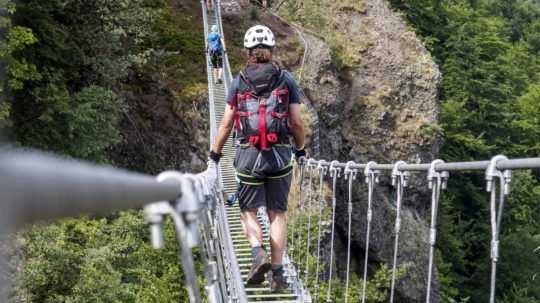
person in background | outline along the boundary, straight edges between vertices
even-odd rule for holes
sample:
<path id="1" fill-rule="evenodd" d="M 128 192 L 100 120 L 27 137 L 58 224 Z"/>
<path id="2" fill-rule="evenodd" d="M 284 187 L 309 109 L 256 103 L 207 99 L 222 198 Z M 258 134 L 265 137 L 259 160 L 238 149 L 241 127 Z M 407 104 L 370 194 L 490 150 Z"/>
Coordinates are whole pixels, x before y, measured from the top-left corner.
<path id="1" fill-rule="evenodd" d="M 225 51 L 225 45 L 223 39 L 219 33 L 219 29 L 217 25 L 212 25 L 211 32 L 208 36 L 207 40 L 207 52 L 209 53 L 211 61 L 213 78 L 216 84 L 222 83 L 223 67 L 223 55 Z"/>
<path id="2" fill-rule="evenodd" d="M 206 0 L 206 5 L 208 10 L 213 10 L 214 2 L 214 0 Z"/>
<path id="3" fill-rule="evenodd" d="M 293 151 L 298 158 L 307 156 L 304 147 L 304 129 L 300 111 L 300 98 L 299 89 L 290 73 L 280 68 L 278 64 L 272 60 L 274 48 L 276 43 L 273 32 L 266 26 L 256 25 L 247 31 L 243 40 L 247 56 L 247 65 L 232 82 L 228 96 L 228 104 L 211 150 L 209 158 L 217 163 L 222 156 L 221 151 L 234 126 L 239 144 L 236 153 L 234 164 L 239 181 L 238 198 L 241 214 L 241 220 L 244 232 L 251 246 L 252 264 L 247 280 L 247 284 L 259 284 L 264 282 L 266 273 L 272 270 L 271 290 L 277 292 L 287 288 L 282 262 L 287 242 L 287 220 L 288 194 L 290 189 L 292 168 L 291 160 Z M 267 248 L 263 246 L 263 234 L 257 218 L 258 208 L 266 207 L 270 223 L 270 259 L 267 254 Z"/>

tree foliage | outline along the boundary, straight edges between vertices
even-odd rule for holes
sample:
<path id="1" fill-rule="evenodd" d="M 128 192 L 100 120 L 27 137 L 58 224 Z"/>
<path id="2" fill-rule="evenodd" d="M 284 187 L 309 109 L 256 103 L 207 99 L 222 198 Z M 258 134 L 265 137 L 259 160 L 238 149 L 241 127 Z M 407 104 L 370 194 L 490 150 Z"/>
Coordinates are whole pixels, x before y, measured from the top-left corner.
<path id="1" fill-rule="evenodd" d="M 16 9 L 15 5 L 9 0 L 1 0 L 0 5 L 0 79 L 2 79 L 0 86 L 0 129 L 10 126 L 10 104 L 7 102 L 11 91 L 19 90 L 23 88 L 23 82 L 29 80 L 38 80 L 42 77 L 37 70 L 36 65 L 30 63 L 24 58 L 17 58 L 16 53 L 37 42 L 37 40 L 30 28 L 19 26 L 14 26 L 11 21 L 11 16 L 15 13 Z"/>
<path id="2" fill-rule="evenodd" d="M 26 302 L 51 302 L 74 303 L 107 302 L 178 302 L 178 298 L 188 297 L 181 283 L 183 277 L 178 260 L 177 246 L 171 222 L 167 223 L 165 230 L 166 247 L 161 251 L 157 251 L 152 248 L 148 237 L 149 233 L 140 212 L 125 212 L 113 217 L 98 219 L 79 218 L 66 220 L 56 224 L 32 228 L 20 235 L 18 246 L 24 256 L 24 261 L 18 281 L 16 299 Z"/>
<path id="3" fill-rule="evenodd" d="M 19 0 L 16 7 L 10 0 L 0 0 L 0 32 L 5 39 L 0 46 L 0 59 L 7 72 L 6 81 L 1 83 L 0 124 L 8 131 L 11 140 L 23 146 L 49 150 L 69 156 L 108 163 L 108 149 L 120 139 L 119 122 L 127 106 L 122 97 L 129 90 L 145 91 L 145 86 L 134 87 L 129 81 L 135 76 L 170 83 L 183 78 L 182 86 L 192 85 L 201 79 L 205 81 L 203 48 L 204 42 L 200 21 L 194 25 L 190 16 L 175 16 L 172 0 L 99 0 L 95 1 L 75 0 Z M 14 269 L 17 282 L 12 302 L 177 302 L 188 298 L 183 285 L 183 274 L 178 261 L 176 243 L 170 222 L 166 229 L 167 244 L 164 250 L 156 251 L 150 247 L 147 227 L 140 212 L 132 211 L 101 218 L 82 218 L 37 225 L 18 235 L 14 260 L 19 260 Z"/>

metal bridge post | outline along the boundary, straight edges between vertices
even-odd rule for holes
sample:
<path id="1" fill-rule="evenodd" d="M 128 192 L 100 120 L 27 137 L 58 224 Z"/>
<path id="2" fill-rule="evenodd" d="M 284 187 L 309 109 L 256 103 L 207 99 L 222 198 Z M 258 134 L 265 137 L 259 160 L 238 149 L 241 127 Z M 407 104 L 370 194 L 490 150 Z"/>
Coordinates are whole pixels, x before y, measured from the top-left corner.
<path id="1" fill-rule="evenodd" d="M 441 190 L 446 189 L 446 185 L 450 174 L 446 171 L 440 171 L 436 170 L 437 165 L 444 164 L 443 160 L 438 159 L 431 162 L 427 177 L 428 182 L 428 186 L 432 191 L 431 213 L 431 217 L 429 235 L 429 246 L 428 274 L 426 296 L 426 303 L 430 303 L 431 299 L 431 288 L 433 272 L 434 254 L 434 250 L 436 242 L 436 232 L 438 208 Z"/>
<path id="2" fill-rule="evenodd" d="M 509 194 L 512 175 L 510 170 L 501 171 L 497 167 L 498 162 L 508 160 L 507 156 L 497 155 L 491 159 L 490 163 L 485 172 L 486 186 L 486 190 L 491 193 L 490 198 L 490 212 L 491 234 L 491 249 L 490 258 L 492 263 L 490 285 L 490 303 L 495 303 L 496 281 L 497 264 L 499 256 L 499 237 L 500 233 L 505 200 L 505 196 Z M 499 187 L 497 188 L 496 178 L 499 178 Z M 497 189 L 499 195 L 497 198 Z"/>
<path id="3" fill-rule="evenodd" d="M 362 292 L 362 303 L 364 303 L 366 299 L 367 279 L 368 259 L 370 243 L 370 239 L 372 216 L 372 205 L 373 195 L 375 184 L 379 182 L 379 177 L 380 171 L 373 169 L 373 166 L 377 165 L 377 163 L 373 161 L 369 161 L 364 170 L 365 183 L 367 184 L 368 188 L 368 202 L 366 218 L 367 219 L 365 248 L 364 265 Z"/>
<path id="4" fill-rule="evenodd" d="M 397 269 L 397 261 L 399 245 L 399 235 L 401 227 L 401 211 L 404 188 L 408 185 L 408 181 L 410 174 L 408 171 L 401 170 L 400 167 L 407 164 L 403 161 L 399 161 L 395 163 L 392 172 L 392 184 L 396 189 L 396 216 L 394 232 L 395 233 L 394 250 L 392 271 L 391 288 L 390 299 L 390 303 L 393 303 L 394 299 L 396 279 Z"/>

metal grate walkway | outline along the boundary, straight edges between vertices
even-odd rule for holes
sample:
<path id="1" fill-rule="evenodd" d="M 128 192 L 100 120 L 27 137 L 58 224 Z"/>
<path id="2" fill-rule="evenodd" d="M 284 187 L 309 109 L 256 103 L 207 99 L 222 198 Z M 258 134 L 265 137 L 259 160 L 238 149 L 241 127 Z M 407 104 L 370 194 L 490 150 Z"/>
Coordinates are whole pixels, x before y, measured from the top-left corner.
<path id="1" fill-rule="evenodd" d="M 229 230 L 229 234 L 233 243 L 233 247 L 247 299 L 250 302 L 307 302 L 298 295 L 298 286 L 293 285 L 286 291 L 272 294 L 268 280 L 262 284 L 253 286 L 245 284 L 251 265 L 251 252 L 250 245 L 243 233 L 242 226 L 240 220 L 240 210 L 237 204 L 225 207 Z M 223 117 L 226 106 L 226 97 L 228 86 L 231 80 L 231 72 L 229 66 L 228 58 L 225 54 L 223 63 L 224 67 L 223 83 L 217 85 L 211 70 L 209 55 L 207 58 L 208 83 L 211 118 L 210 124 L 214 126 L 216 130 Z M 237 182 L 235 178 L 235 171 L 233 165 L 235 150 L 230 136 L 222 151 L 223 156 L 220 162 L 220 171 L 222 184 L 224 193 L 228 196 L 234 194 L 237 189 Z M 206 11 L 205 37 L 209 30 L 213 25 L 217 25 L 223 35 L 222 27 L 219 8 L 219 0 L 214 11 Z M 258 215 L 260 223 L 263 228 L 264 245 L 270 248 L 269 237 L 269 227 L 267 215 L 262 209 Z M 287 266 L 288 268 L 285 273 L 291 284 L 297 284 L 294 271 L 289 268 L 292 266 Z M 216 136 L 214 132 L 212 139 Z M 203 3 L 203 11 L 205 7 Z"/>

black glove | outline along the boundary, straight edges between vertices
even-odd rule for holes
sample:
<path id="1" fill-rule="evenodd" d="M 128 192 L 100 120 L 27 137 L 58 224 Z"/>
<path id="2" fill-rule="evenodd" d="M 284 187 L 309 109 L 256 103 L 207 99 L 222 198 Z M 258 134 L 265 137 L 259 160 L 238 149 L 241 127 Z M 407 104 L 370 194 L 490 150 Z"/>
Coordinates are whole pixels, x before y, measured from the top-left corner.
<path id="1" fill-rule="evenodd" d="M 298 160 L 302 157 L 306 157 L 307 155 L 307 154 L 304 148 L 300 149 L 299 150 L 295 148 L 294 150 L 294 154 L 297 160 L 298 158 Z"/>
<path id="2" fill-rule="evenodd" d="M 219 163 L 219 161 L 222 156 L 222 154 L 221 153 L 217 153 L 212 150 L 211 150 L 209 154 L 209 158 L 216 163 Z"/>

